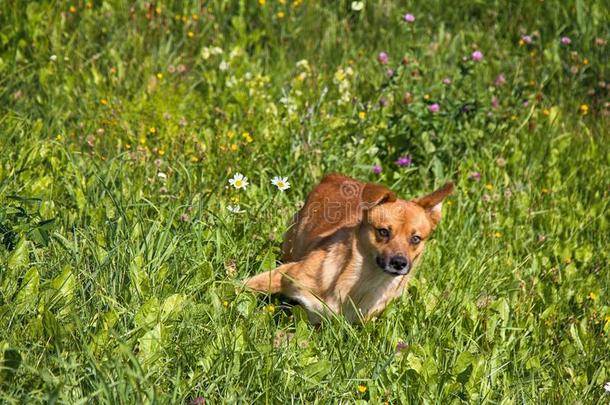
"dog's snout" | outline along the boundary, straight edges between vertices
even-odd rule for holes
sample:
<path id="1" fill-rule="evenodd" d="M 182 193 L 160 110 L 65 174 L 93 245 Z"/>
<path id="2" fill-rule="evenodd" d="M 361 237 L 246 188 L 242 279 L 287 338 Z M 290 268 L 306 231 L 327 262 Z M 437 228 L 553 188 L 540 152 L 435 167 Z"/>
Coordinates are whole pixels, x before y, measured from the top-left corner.
<path id="1" fill-rule="evenodd" d="M 409 270 L 408 269 L 409 263 L 408 259 L 403 256 L 399 255 L 391 257 L 389 264 L 391 268 L 397 271 Z"/>

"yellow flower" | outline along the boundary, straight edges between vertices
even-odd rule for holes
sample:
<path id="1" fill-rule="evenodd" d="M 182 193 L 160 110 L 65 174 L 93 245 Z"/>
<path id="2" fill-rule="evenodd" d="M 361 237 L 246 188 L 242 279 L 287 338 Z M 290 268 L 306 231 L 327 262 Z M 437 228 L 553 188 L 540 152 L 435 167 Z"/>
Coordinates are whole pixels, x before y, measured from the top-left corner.
<path id="1" fill-rule="evenodd" d="M 162 80 L 163 78 L 163 74 L 160 72 L 156 74 L 157 79 Z"/>
<path id="2" fill-rule="evenodd" d="M 357 388 L 357 389 L 360 394 L 363 394 L 367 391 L 367 387 L 365 385 L 361 384 L 359 384 Z"/>
<path id="3" fill-rule="evenodd" d="M 489 183 L 485 185 L 485 187 L 487 190 L 491 190 L 493 189 L 493 185 Z"/>
<path id="4" fill-rule="evenodd" d="M 249 132 L 244 132 L 242 135 L 242 136 L 246 143 L 251 143 L 253 142 L 253 138 L 251 136 Z"/>
<path id="5" fill-rule="evenodd" d="M 139 143 L 143 145 L 146 144 L 147 141 L 145 137 L 143 136 L 139 138 Z"/>
<path id="6" fill-rule="evenodd" d="M 272 313 L 271 314 L 275 312 L 275 306 L 272 304 L 270 304 L 266 306 L 265 309 L 268 313 Z"/>
<path id="7" fill-rule="evenodd" d="M 499 238 L 503 235 L 499 232 L 495 232 L 494 235 L 495 238 Z"/>
<path id="8" fill-rule="evenodd" d="M 129 143 L 125 145 L 126 150 L 127 149 L 131 149 L 131 145 Z"/>
<path id="9" fill-rule="evenodd" d="M 187 35 L 189 38 L 193 38 L 194 37 L 194 33 L 192 31 L 188 31 Z"/>
<path id="10" fill-rule="evenodd" d="M 69 8 L 69 12 L 72 13 L 76 13 L 77 9 L 74 5 L 71 5 Z"/>
<path id="11" fill-rule="evenodd" d="M 550 110 L 545 108 L 543 111 L 543 113 L 545 116 L 549 116 L 550 114 Z"/>
<path id="12" fill-rule="evenodd" d="M 361 119 L 359 120 L 364 120 L 366 117 L 366 112 L 362 111 L 361 110 L 358 114 L 358 117 Z"/>
<path id="13" fill-rule="evenodd" d="M 589 108 L 590 107 L 586 104 L 581 104 L 579 108 L 580 113 L 583 115 L 584 115 L 588 114 Z"/>
<path id="14" fill-rule="evenodd" d="M 521 38 L 518 42 L 519 46 L 523 46 L 525 45 L 525 41 L 522 39 Z"/>
<path id="15" fill-rule="evenodd" d="M 589 60 L 586 58 L 584 58 L 582 62 L 583 65 L 587 65 L 589 64 Z"/>
<path id="16" fill-rule="evenodd" d="M 231 130 L 230 129 L 227 133 L 227 137 L 230 139 L 231 139 L 235 136 L 235 132 Z"/>
<path id="17" fill-rule="evenodd" d="M 610 322 L 610 315 L 606 315 L 604 318 L 604 319 L 606 322 Z"/>
<path id="18" fill-rule="evenodd" d="M 226 307 L 228 307 L 229 303 L 227 300 L 224 300 L 223 302 L 223 306 Z"/>
<path id="19" fill-rule="evenodd" d="M 230 198 L 231 203 L 236 204 L 238 204 L 240 201 L 240 197 L 238 196 L 234 196 Z"/>
<path id="20" fill-rule="evenodd" d="M 588 295 L 588 298 L 593 301 L 597 300 L 598 296 L 596 293 L 592 292 L 591 291 Z"/>
<path id="21" fill-rule="evenodd" d="M 153 134 L 157 132 L 156 128 L 154 127 L 150 127 L 149 129 L 149 133 Z"/>
<path id="22" fill-rule="evenodd" d="M 197 156 L 193 155 L 190 158 L 191 162 L 193 163 L 197 163 L 199 160 L 199 158 Z"/>
<path id="23" fill-rule="evenodd" d="M 230 146 L 231 151 L 237 151 L 238 149 L 238 145 L 234 143 Z"/>
<path id="24" fill-rule="evenodd" d="M 61 141 L 63 138 L 64 137 L 60 134 L 59 133 L 56 137 L 57 142 L 58 141 Z"/>
<path id="25" fill-rule="evenodd" d="M 264 6 L 266 4 L 266 0 L 258 0 L 259 4 L 262 6 Z"/>
<path id="26" fill-rule="evenodd" d="M 108 103 L 107 99 L 101 99 L 100 102 L 102 105 L 107 105 Z"/>
<path id="27" fill-rule="evenodd" d="M 286 2 L 286 0 L 278 0 L 278 3 L 282 5 L 284 5 Z"/>
<path id="28" fill-rule="evenodd" d="M 280 19 L 284 18 L 285 14 L 283 11 L 281 11 L 277 13 L 277 17 Z"/>
<path id="29" fill-rule="evenodd" d="M 426 94 L 423 96 L 424 100 L 429 100 L 430 96 L 429 94 Z"/>
<path id="30" fill-rule="evenodd" d="M 345 78 L 345 73 L 343 69 L 340 69 L 336 71 L 335 75 L 335 79 L 340 82 L 344 80 Z"/>
<path id="31" fill-rule="evenodd" d="M 186 23 L 188 20 L 187 16 L 182 16 L 181 19 L 183 23 Z"/>
<path id="32" fill-rule="evenodd" d="M 192 19 L 196 21 L 200 20 L 199 19 L 199 15 L 197 14 L 192 14 Z"/>
<path id="33" fill-rule="evenodd" d="M 511 120 L 515 121 L 517 118 L 517 116 L 516 115 L 512 115 L 511 118 Z"/>
<path id="34" fill-rule="evenodd" d="M 161 14 L 162 10 L 161 7 L 157 6 L 155 9 L 156 14 Z"/>
<path id="35" fill-rule="evenodd" d="M 165 152 L 164 149 L 159 149 L 158 151 L 158 155 L 160 156 L 164 156 Z"/>

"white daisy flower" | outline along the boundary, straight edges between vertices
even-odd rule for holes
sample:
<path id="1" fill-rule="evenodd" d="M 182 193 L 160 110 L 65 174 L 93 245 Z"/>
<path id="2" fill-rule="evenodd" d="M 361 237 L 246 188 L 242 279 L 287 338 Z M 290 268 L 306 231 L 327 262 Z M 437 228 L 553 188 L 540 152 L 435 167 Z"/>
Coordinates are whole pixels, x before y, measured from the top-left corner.
<path id="1" fill-rule="evenodd" d="M 245 211 L 240 208 L 240 205 L 236 204 L 238 205 L 229 205 L 227 206 L 227 210 L 233 213 L 237 214 L 245 212 Z"/>
<path id="2" fill-rule="evenodd" d="M 249 183 L 248 182 L 247 177 L 244 176 L 240 173 L 235 173 L 235 174 L 232 179 L 228 180 L 230 184 L 237 189 L 241 189 L 243 188 L 245 190 Z"/>
<path id="3" fill-rule="evenodd" d="M 284 191 L 291 187 L 286 177 L 282 177 L 276 176 L 271 180 L 271 184 L 275 185 L 280 191 Z"/>
<path id="4" fill-rule="evenodd" d="M 364 7 L 364 2 L 362 1 L 353 1 L 351 4 L 351 9 L 355 11 L 361 11 Z"/>
<path id="5" fill-rule="evenodd" d="M 606 382 L 608 383 L 605 383 L 604 388 L 606 391 L 610 393 L 610 382 Z"/>

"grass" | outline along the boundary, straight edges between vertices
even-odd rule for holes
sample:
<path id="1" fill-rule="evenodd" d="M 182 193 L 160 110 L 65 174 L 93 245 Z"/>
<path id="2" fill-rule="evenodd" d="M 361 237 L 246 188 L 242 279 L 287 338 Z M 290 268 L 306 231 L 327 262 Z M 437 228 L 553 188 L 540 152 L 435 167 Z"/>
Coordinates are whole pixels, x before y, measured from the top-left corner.
<path id="1" fill-rule="evenodd" d="M 603 387 L 610 378 L 609 228 L 610 174 L 608 79 L 609 8 L 604 2 L 560 1 L 375 3 L 367 1 L 362 11 L 352 10 L 352 2 L 267 1 L 263 2 L 147 3 L 112 1 L 1 3 L 0 11 L 0 401 L 4 403 L 189 403 L 204 398 L 210 403 L 226 402 L 553 403 L 606 403 L 609 398 Z M 412 284 L 380 317 L 362 325 L 349 325 L 340 317 L 325 320 L 319 329 L 307 324 L 300 308 L 286 308 L 279 300 L 240 291 L 239 279 L 276 266 L 285 225 L 313 185 L 329 170 L 388 185 L 404 198 L 416 197 L 451 179 L 458 185 Z M 247 190 L 234 190 L 227 181 L 238 171 L 251 181 Z M 282 193 L 269 183 L 275 175 L 287 176 L 292 188 Z M 401 155 L 411 155 L 414 164 L 402 168 L 392 163 Z M 376 56 L 383 51 L 389 55 L 389 65 L 381 65 Z M 416 15 L 414 24 L 401 20 L 406 11 Z M 238 204 L 244 212 L 236 215 L 226 208 Z M 470 58 L 474 50 L 484 53 L 481 62 Z M 530 44 L 518 42 L 527 33 L 533 38 Z M 379 176 L 370 169 L 375 163 L 383 167 Z M 439 103 L 439 113 L 428 111 L 432 103 Z"/>

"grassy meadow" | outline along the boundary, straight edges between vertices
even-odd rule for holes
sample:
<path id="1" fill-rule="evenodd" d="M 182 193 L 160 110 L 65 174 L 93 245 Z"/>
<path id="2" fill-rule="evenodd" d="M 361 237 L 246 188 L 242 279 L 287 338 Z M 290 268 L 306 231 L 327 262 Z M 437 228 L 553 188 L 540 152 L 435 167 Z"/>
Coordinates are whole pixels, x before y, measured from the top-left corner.
<path id="1" fill-rule="evenodd" d="M 610 286 L 610 76 L 609 71 L 610 7 L 606 1 L 558 0 L 385 2 L 282 0 L 127 2 L 116 0 L 24 2 L 11 0 L 0 2 L 0 403 L 101 403 L 378 403 L 604 404 L 610 397 Z M 417 197 L 453 179 L 457 190 L 443 207 L 443 218 L 407 291 L 376 319 L 352 326 L 340 317 L 325 319 L 320 328 L 307 324 L 302 309 L 241 290 L 240 279 L 277 266 L 283 231 L 313 185 L 331 170 L 389 186 L 403 198 Z M 238 189 L 228 182 L 238 173 L 247 177 L 248 187 Z M 283 191 L 270 182 L 275 176 L 286 177 L 291 187 Z"/>

